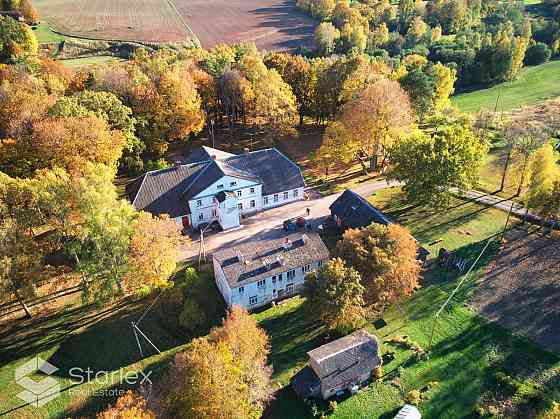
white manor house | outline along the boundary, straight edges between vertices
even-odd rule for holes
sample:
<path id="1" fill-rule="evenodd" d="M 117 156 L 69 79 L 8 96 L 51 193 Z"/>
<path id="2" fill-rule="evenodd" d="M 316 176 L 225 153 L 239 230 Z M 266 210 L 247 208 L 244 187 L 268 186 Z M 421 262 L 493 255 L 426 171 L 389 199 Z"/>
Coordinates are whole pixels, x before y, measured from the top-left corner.
<path id="1" fill-rule="evenodd" d="M 184 164 L 177 164 L 169 168 L 147 172 L 127 186 L 127 193 L 134 207 L 156 215 L 167 214 L 185 228 L 194 228 L 216 222 L 225 230 L 240 226 L 240 217 L 249 215 L 304 198 L 304 179 L 298 166 L 275 148 L 261 150 L 235 155 L 208 147 L 200 147 L 192 152 Z"/>

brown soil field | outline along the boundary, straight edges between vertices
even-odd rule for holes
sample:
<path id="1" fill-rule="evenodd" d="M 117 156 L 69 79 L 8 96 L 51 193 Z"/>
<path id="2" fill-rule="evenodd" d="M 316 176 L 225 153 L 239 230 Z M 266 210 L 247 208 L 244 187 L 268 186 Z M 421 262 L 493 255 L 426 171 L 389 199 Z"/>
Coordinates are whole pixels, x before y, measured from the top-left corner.
<path id="1" fill-rule="evenodd" d="M 183 42 L 195 37 L 199 39 L 203 47 L 210 48 L 219 43 L 254 42 L 260 49 L 271 50 L 293 50 L 300 46 L 312 47 L 313 41 L 314 21 L 297 10 L 295 6 L 295 0 L 35 0 L 34 2 L 42 19 L 57 31 L 67 35 L 96 39 L 154 42 Z"/>
<path id="2" fill-rule="evenodd" d="M 535 341 L 551 351 L 560 352 L 560 233 L 545 234 L 541 229 L 532 228 L 528 231 L 520 228 L 511 231 L 505 236 L 506 240 L 495 261 L 487 268 L 484 277 L 475 293 L 471 302 L 472 307 L 484 317 Z"/>
<path id="3" fill-rule="evenodd" d="M 42 20 L 47 21 L 52 28 L 67 35 L 98 39 L 155 42 L 183 42 L 194 37 L 172 4 L 167 0 L 35 0 L 34 3 L 38 10 Z"/>
<path id="4" fill-rule="evenodd" d="M 295 0 L 174 0 L 179 12 L 205 48 L 210 48 L 219 43 L 254 42 L 259 49 L 272 50 L 293 50 L 300 46 L 312 47 L 315 22 L 297 10 L 295 6 Z"/>

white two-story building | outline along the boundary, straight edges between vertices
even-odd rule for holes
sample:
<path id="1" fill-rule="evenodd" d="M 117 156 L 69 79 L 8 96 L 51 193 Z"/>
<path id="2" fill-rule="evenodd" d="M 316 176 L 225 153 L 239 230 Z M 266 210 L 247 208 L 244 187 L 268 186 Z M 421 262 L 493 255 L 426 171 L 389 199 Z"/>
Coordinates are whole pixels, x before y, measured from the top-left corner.
<path id="1" fill-rule="evenodd" d="M 185 228 L 194 228 L 216 222 L 225 230 L 239 226 L 241 217 L 250 215 L 260 211 L 303 199 L 304 195 L 304 181 L 299 167 L 275 148 L 262 150 L 235 155 L 207 147 L 202 147 L 193 151 L 185 164 L 178 164 L 170 168 L 148 172 L 130 184 L 127 188 L 128 195 L 136 209 L 147 211 L 155 215 L 167 214 Z"/>
<path id="2" fill-rule="evenodd" d="M 228 307 L 235 305 L 240 305 L 250 310 L 263 306 L 272 302 L 286 298 L 302 291 L 306 274 L 316 270 L 329 259 L 329 251 L 318 234 L 314 233 L 303 234 L 295 233 L 280 239 L 250 242 L 218 251 L 213 254 L 213 264 L 215 281 Z"/>

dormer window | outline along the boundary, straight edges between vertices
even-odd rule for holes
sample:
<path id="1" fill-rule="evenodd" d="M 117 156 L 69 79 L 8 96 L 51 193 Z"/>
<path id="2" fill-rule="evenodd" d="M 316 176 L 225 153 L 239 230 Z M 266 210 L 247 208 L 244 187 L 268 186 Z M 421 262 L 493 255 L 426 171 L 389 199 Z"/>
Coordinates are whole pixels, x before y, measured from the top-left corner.
<path id="1" fill-rule="evenodd" d="M 217 189 L 223 189 L 224 187 L 224 185 L 222 184 L 218 184 L 217 187 Z"/>
<path id="2" fill-rule="evenodd" d="M 232 181 L 231 183 L 230 181 L 230 186 L 232 186 L 232 187 L 237 185 L 237 182 L 236 181 Z"/>
<path id="3" fill-rule="evenodd" d="M 201 207 L 202 205 L 202 200 L 198 200 L 197 199 L 196 204 L 197 207 Z"/>

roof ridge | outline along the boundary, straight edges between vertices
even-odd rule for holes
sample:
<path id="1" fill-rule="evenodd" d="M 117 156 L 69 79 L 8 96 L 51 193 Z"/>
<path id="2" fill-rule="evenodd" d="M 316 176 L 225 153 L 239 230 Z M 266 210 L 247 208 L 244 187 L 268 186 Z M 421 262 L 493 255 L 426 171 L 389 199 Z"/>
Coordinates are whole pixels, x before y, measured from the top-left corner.
<path id="1" fill-rule="evenodd" d="M 211 166 L 212 162 L 214 162 L 212 159 L 211 161 L 203 162 L 198 162 L 194 164 L 205 164 L 205 166 L 200 170 L 199 170 L 198 174 L 184 190 L 182 193 L 185 194 L 205 171 Z"/>

